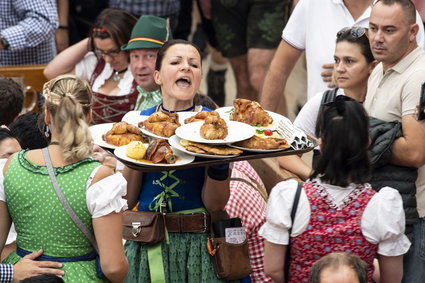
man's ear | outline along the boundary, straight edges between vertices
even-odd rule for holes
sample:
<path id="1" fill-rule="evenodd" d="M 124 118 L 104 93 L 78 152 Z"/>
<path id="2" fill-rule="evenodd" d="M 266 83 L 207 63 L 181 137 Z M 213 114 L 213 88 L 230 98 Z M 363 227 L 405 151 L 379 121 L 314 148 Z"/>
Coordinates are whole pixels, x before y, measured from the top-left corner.
<path id="1" fill-rule="evenodd" d="M 416 35 L 418 34 L 419 28 L 418 24 L 416 23 L 411 25 L 410 26 L 410 30 L 409 41 L 416 41 Z"/>
<path id="2" fill-rule="evenodd" d="M 160 86 L 162 85 L 162 80 L 160 74 L 158 70 L 155 70 L 153 76 L 156 84 Z"/>

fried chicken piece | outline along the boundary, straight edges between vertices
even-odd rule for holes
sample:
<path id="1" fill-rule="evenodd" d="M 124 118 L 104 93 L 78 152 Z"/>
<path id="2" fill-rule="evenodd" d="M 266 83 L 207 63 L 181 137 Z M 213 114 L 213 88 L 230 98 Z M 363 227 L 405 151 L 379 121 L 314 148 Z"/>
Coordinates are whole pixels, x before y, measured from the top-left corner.
<path id="1" fill-rule="evenodd" d="M 128 123 L 123 121 L 119 122 L 115 122 L 112 127 L 106 134 L 102 135 L 102 139 L 109 144 L 113 145 L 118 146 L 126 145 L 132 141 L 137 141 L 148 142 L 147 138 L 143 134 L 139 128 L 134 125 Z"/>
<path id="2" fill-rule="evenodd" d="M 220 117 L 217 112 L 213 111 L 211 113 L 215 112 L 217 114 L 211 114 L 206 117 L 205 120 L 204 124 L 201 126 L 200 131 L 200 135 L 205 139 L 211 140 L 218 139 L 224 139 L 228 134 L 228 130 L 226 122 L 221 118 Z"/>
<path id="3" fill-rule="evenodd" d="M 174 135 L 175 131 L 180 125 L 178 118 L 178 113 L 169 113 L 161 111 L 157 111 L 151 115 L 146 120 L 139 123 L 139 126 L 142 126 L 151 132 L 159 136 L 168 137 Z"/>
<path id="4" fill-rule="evenodd" d="M 285 149 L 289 147 L 289 145 L 285 139 L 267 137 L 269 138 L 262 138 L 254 135 L 254 136 L 249 139 L 235 143 L 235 145 L 246 148 L 255 149 Z"/>
<path id="5" fill-rule="evenodd" d="M 149 145 L 146 151 L 146 158 L 156 164 L 161 162 L 169 164 L 173 164 L 175 163 L 177 158 L 174 154 L 170 146 L 166 140 L 162 139 L 153 139 L 149 144 Z"/>
<path id="6" fill-rule="evenodd" d="M 180 142 L 181 145 L 186 148 L 186 150 L 197 153 L 207 154 L 218 155 L 237 155 L 242 153 L 243 151 L 239 149 L 234 148 L 227 146 L 216 146 L 205 144 L 193 142 L 186 140 L 181 139 Z"/>
<path id="7" fill-rule="evenodd" d="M 138 141 L 145 142 L 148 140 L 145 140 L 142 136 L 131 133 L 125 133 L 123 134 L 118 134 L 106 135 L 105 137 L 105 141 L 109 144 L 116 145 L 114 146 L 119 146 L 126 145 L 133 141 Z"/>
<path id="8" fill-rule="evenodd" d="M 218 116 L 220 115 L 215 111 L 200 111 L 195 115 L 184 120 L 185 125 L 186 124 L 194 122 L 206 120 L 205 119 L 209 116 L 211 115 Z"/>
<path id="9" fill-rule="evenodd" d="M 261 106 L 258 102 L 245 99 L 235 99 L 233 103 L 234 109 L 230 116 L 230 120 L 241 122 L 251 125 L 260 125 L 265 127 L 273 123 L 273 119 L 271 117 Z"/>

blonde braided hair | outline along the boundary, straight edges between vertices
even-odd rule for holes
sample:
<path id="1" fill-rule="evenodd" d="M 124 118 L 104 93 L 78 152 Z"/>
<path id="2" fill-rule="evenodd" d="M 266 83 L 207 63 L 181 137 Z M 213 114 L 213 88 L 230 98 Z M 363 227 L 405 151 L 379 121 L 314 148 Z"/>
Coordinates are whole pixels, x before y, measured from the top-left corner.
<path id="1" fill-rule="evenodd" d="M 92 140 L 87 121 L 87 116 L 90 112 L 92 99 L 92 93 L 89 84 L 73 75 L 68 75 L 59 76 L 47 82 L 43 87 L 43 95 L 45 99 L 45 107 L 51 114 L 53 123 L 55 127 L 61 146 L 65 161 L 81 160 L 92 155 Z"/>

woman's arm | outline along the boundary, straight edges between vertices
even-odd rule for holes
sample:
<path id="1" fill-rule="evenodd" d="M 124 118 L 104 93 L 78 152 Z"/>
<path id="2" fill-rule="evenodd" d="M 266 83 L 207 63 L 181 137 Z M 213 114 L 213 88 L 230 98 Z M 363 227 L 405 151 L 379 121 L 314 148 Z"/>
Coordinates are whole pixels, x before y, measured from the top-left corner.
<path id="1" fill-rule="evenodd" d="M 86 38 L 64 50 L 55 57 L 46 67 L 43 72 L 44 76 L 49 80 L 59 75 L 69 73 L 75 74 L 75 66 L 82 60 L 89 50 L 88 49 L 88 43 L 90 39 Z"/>
<path id="2" fill-rule="evenodd" d="M 227 164 L 220 164 L 218 165 L 214 165 L 207 169 L 206 177 L 202 192 L 202 198 L 205 208 L 210 212 L 215 212 L 224 210 L 224 206 L 226 205 L 230 195 L 230 177 L 231 175 L 229 167 Z"/>
<path id="3" fill-rule="evenodd" d="M 378 254 L 377 257 L 379 262 L 380 272 L 380 283 L 397 283 L 401 282 L 403 275 L 403 255 L 397 256 L 385 256 Z"/>
<path id="4" fill-rule="evenodd" d="M 265 274 L 271 277 L 275 283 L 281 283 L 285 282 L 284 273 L 285 257 L 287 245 L 283 245 L 275 244 L 265 240 L 264 243 L 264 270 Z"/>
<path id="5" fill-rule="evenodd" d="M 92 221 L 96 240 L 98 245 L 100 258 L 100 262 L 104 275 L 112 282 L 122 282 L 126 276 L 128 271 L 128 262 L 125 256 L 122 239 L 122 213 L 117 213 L 113 212 L 105 216 L 93 219 Z"/>
<path id="6" fill-rule="evenodd" d="M 290 155 L 286 156 L 282 156 L 276 158 L 278 162 L 280 167 L 289 171 L 295 174 L 303 180 L 307 180 L 310 176 L 312 172 L 312 168 L 297 155 Z"/>
<path id="7" fill-rule="evenodd" d="M 139 196 L 142 183 L 142 180 L 143 172 L 136 170 L 134 170 L 126 166 L 125 167 L 123 173 L 124 178 L 127 180 L 127 195 L 123 198 L 127 199 L 127 201 L 129 209 L 131 209 L 137 204 L 138 196 Z"/>

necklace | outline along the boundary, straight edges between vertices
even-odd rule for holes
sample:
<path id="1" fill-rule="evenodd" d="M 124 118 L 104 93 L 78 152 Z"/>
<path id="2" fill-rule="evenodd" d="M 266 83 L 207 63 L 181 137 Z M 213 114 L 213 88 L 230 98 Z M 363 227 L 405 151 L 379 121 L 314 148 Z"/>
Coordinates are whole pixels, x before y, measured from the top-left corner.
<path id="1" fill-rule="evenodd" d="M 195 104 L 194 104 L 190 107 L 186 109 L 182 110 L 175 111 L 169 110 L 165 108 L 164 108 L 163 104 L 159 105 L 161 106 L 162 111 L 170 113 L 183 112 L 190 111 L 194 110 L 195 106 Z"/>
<path id="2" fill-rule="evenodd" d="M 120 74 L 121 74 L 127 71 L 128 68 L 126 68 L 120 71 L 118 71 L 114 70 L 114 73 L 112 79 L 115 82 L 119 82 L 121 79 Z"/>

